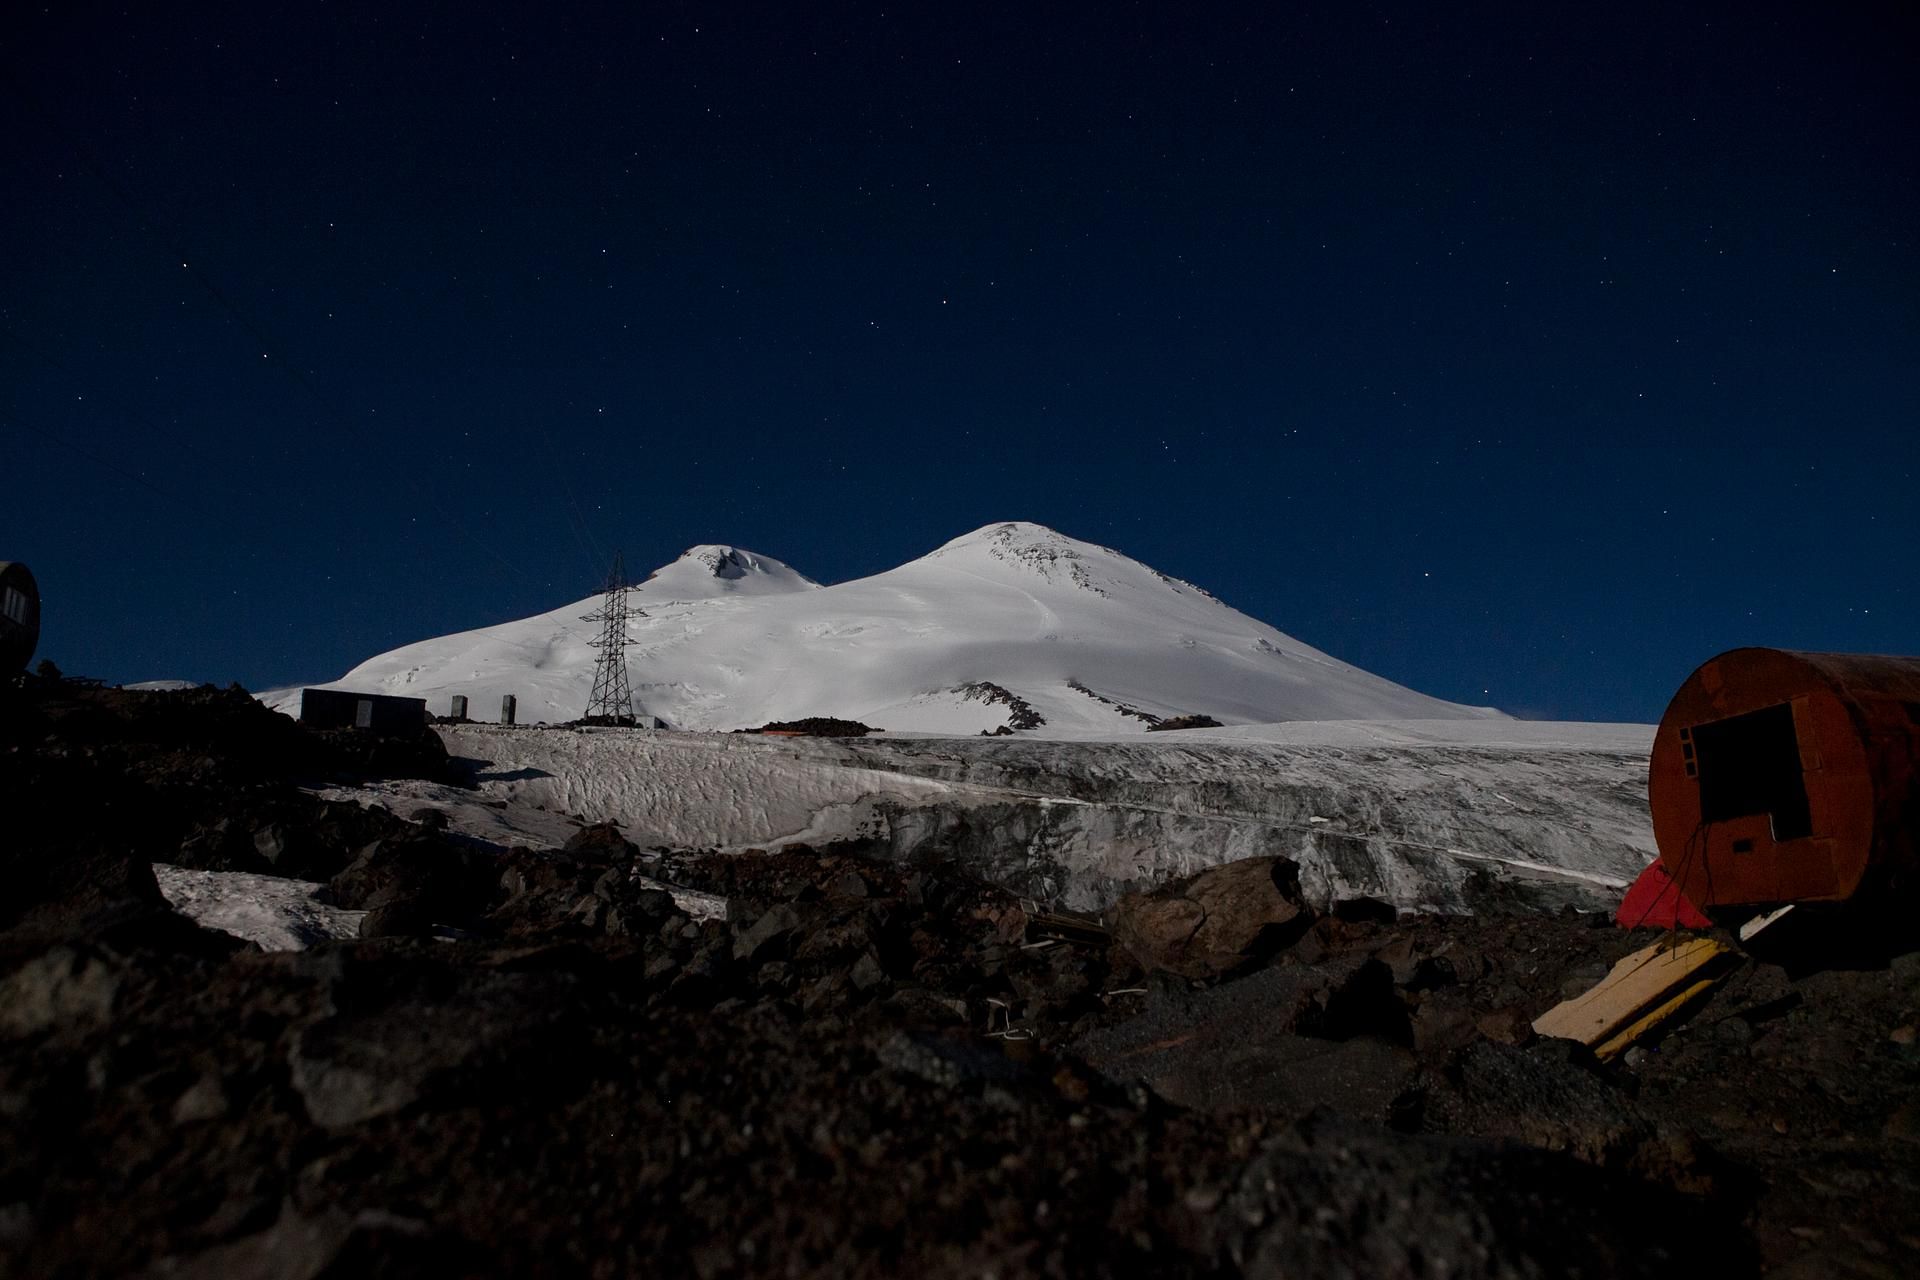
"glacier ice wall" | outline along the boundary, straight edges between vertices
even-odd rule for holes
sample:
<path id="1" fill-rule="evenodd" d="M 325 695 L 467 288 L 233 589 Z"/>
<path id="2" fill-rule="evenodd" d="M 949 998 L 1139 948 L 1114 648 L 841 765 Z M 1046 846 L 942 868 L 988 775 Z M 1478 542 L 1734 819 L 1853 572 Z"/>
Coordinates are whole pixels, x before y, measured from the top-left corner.
<path id="1" fill-rule="evenodd" d="M 1644 794 L 1650 727 L 1437 722 L 1410 724 L 1332 722 L 1106 741 L 906 738 L 828 740 L 638 731 L 444 726 L 451 752 L 474 761 L 478 785 L 504 799 L 618 823 L 642 845 L 742 849 L 854 839 L 899 860 L 954 859 L 1019 893 L 1072 909 L 1098 910 L 1125 892 L 1234 859 L 1277 853 L 1297 860 L 1307 892 L 1322 904 L 1365 895 L 1410 911 L 1467 912 L 1609 907 L 1655 853 Z"/>

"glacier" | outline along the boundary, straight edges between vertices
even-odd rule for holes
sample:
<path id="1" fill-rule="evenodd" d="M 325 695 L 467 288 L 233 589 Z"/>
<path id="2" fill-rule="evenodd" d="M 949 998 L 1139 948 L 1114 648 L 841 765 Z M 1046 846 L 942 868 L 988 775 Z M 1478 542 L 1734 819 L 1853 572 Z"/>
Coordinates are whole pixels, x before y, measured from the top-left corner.
<path id="1" fill-rule="evenodd" d="M 1652 726 L 1469 721 L 1307 722 L 1100 739 L 882 737 L 861 739 L 809 739 L 609 729 L 441 725 L 446 746 L 472 768 L 480 802 L 615 823 L 641 846 L 742 851 L 851 841 L 890 859 L 950 859 L 1031 899 L 1074 910 L 1100 911 L 1126 892 L 1234 859 L 1278 853 L 1300 863 L 1302 886 L 1320 907 L 1365 896 L 1407 911 L 1454 913 L 1609 908 L 1656 853 L 1644 796 Z"/>

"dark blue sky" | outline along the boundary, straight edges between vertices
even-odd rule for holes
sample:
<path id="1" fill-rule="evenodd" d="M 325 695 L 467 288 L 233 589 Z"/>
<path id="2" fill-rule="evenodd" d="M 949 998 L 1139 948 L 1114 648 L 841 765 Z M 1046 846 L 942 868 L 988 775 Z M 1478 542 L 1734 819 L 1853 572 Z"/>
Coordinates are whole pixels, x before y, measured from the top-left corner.
<path id="1" fill-rule="evenodd" d="M 1897 6 L 1432 6 L 640 5 L 594 18 L 480 4 L 249 4 L 137 8 L 66 4 L 10 15 L 0 46 L 0 434 L 4 440 L 0 556 L 30 563 L 45 593 L 44 656 L 113 681 L 175 676 L 267 686 L 329 677 L 394 644 L 540 611 L 593 591 L 614 546 L 641 572 L 702 541 L 748 546 L 829 582 L 887 569 L 989 520 L 1031 519 L 1122 550 L 1342 658 L 1441 697 L 1563 718 L 1654 719 L 1693 665 L 1734 644 L 1911 653 L 1920 649 L 1920 396 L 1916 28 Z"/>

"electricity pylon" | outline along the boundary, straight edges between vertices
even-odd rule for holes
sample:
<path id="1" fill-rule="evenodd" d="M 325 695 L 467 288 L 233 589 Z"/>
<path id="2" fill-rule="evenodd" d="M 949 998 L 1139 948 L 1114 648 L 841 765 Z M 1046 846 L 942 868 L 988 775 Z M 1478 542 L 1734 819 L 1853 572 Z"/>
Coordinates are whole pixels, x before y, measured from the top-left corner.
<path id="1" fill-rule="evenodd" d="M 630 726 L 636 723 L 624 649 L 634 643 L 627 630 L 630 617 L 645 616 L 643 612 L 630 608 L 627 599 L 628 586 L 624 578 L 623 557 L 617 552 L 606 585 L 603 605 L 598 611 L 583 616 L 582 620 L 603 622 L 601 634 L 589 643 L 598 650 L 594 681 L 585 719 L 590 722 Z"/>

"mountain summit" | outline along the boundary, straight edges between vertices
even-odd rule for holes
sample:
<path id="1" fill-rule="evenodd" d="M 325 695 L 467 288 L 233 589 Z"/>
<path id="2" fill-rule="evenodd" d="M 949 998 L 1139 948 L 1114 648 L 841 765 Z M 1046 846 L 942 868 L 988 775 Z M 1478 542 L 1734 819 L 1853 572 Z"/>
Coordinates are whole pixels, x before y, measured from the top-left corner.
<path id="1" fill-rule="evenodd" d="M 1159 582 L 1180 591 L 1207 594 L 1200 589 L 1158 573 L 1109 548 L 1075 540 L 1045 526 L 1026 522 L 1008 522 L 984 527 L 950 541 L 914 564 L 926 564 L 945 561 L 955 564 L 974 563 L 992 573 L 1003 567 L 1030 574 L 1047 584 L 1068 586 L 1098 594 L 1143 569 Z"/>
<path id="2" fill-rule="evenodd" d="M 683 729 L 727 729 L 816 715 L 856 719 L 891 730 L 968 735 L 1005 729 L 1038 733 L 1135 733 L 1170 717 L 1200 714 L 1228 724 L 1292 720 L 1485 718 L 1500 714 L 1428 697 L 1343 663 L 1119 552 L 1022 521 L 984 526 L 898 568 L 866 578 L 824 587 L 774 558 L 724 545 L 695 546 L 636 587 L 628 666 L 639 712 Z M 368 660 L 337 682 L 340 687 L 423 696 L 439 711 L 450 694 L 468 694 L 475 708 L 497 707 L 500 694 L 517 694 L 522 721 L 575 719 L 586 705 L 594 664 L 591 598 L 518 622 L 418 642 Z"/>
<path id="3" fill-rule="evenodd" d="M 736 595 L 767 595 L 820 588 L 820 584 L 778 560 L 726 545 L 706 544 L 691 547 L 670 563 L 658 569 L 636 588 L 643 606 L 654 601 L 707 599 Z"/>

